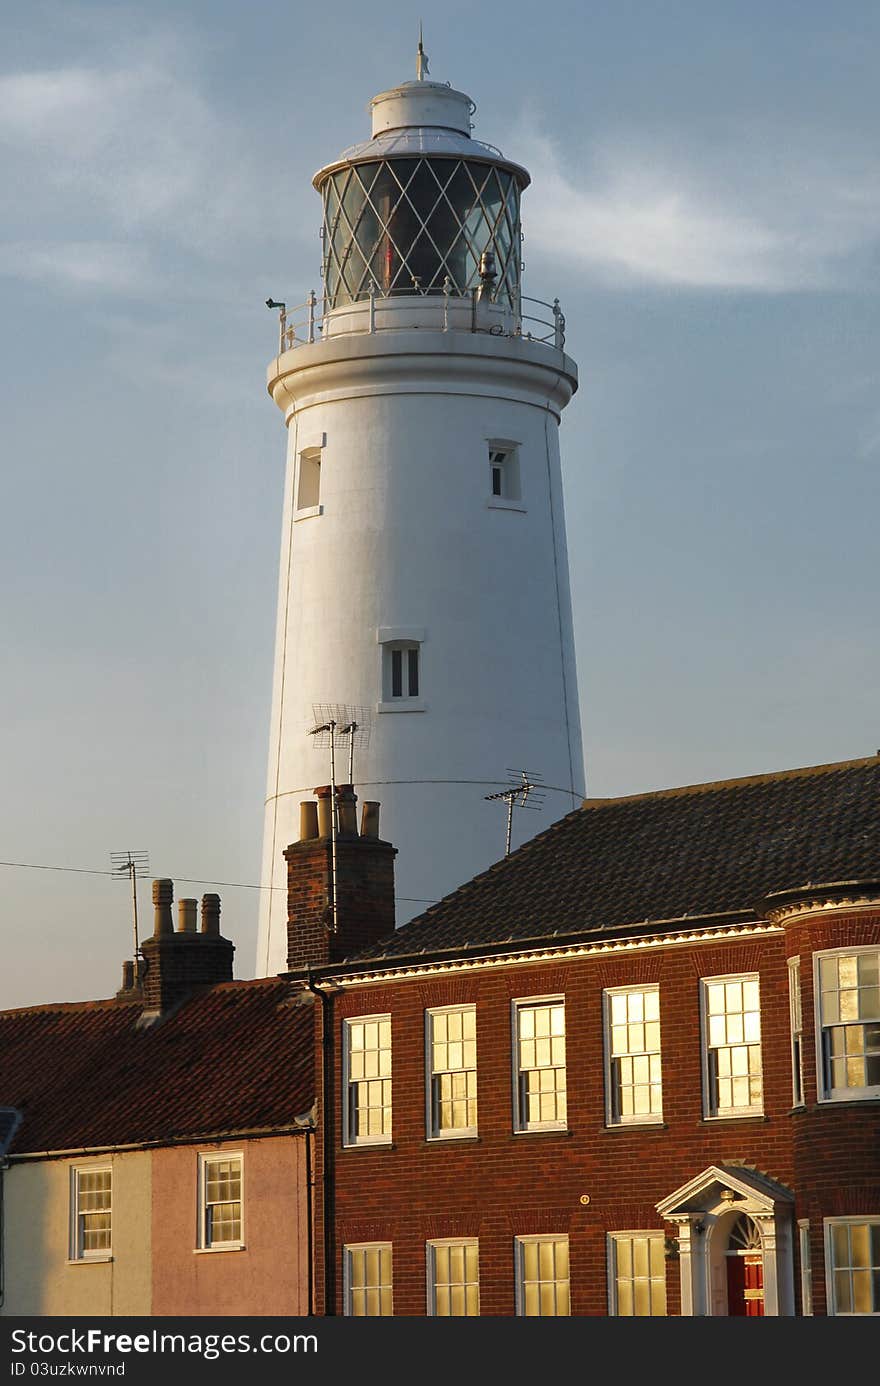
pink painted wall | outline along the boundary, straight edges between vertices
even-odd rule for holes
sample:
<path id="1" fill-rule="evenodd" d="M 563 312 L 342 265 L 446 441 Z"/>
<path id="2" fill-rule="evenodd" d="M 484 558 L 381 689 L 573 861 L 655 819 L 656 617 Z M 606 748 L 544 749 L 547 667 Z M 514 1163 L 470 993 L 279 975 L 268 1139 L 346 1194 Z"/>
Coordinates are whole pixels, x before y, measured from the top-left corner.
<path id="1" fill-rule="evenodd" d="M 152 1239 L 153 1261 L 152 1310 L 153 1316 L 216 1315 L 295 1316 L 308 1314 L 308 1255 L 306 1146 L 309 1135 L 222 1142 L 158 1150 L 153 1153 L 152 1194 Z M 243 1219 L 245 1248 L 237 1251 L 198 1252 L 198 1155 L 226 1151 L 244 1153 Z"/>

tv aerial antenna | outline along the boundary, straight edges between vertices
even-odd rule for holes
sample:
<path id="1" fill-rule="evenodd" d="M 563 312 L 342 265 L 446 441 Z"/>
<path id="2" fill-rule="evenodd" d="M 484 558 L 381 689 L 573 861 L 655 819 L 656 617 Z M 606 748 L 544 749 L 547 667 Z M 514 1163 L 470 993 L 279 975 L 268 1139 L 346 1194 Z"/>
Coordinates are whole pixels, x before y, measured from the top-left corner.
<path id="1" fill-rule="evenodd" d="M 115 879 L 130 879 L 132 892 L 135 974 L 139 971 L 139 945 L 137 894 L 136 883 L 138 879 L 148 877 L 149 869 L 149 852 L 128 850 L 123 852 L 111 852 L 110 856 L 112 872 Z"/>
<path id="2" fill-rule="evenodd" d="M 335 933 L 338 927 L 337 884 L 337 839 L 339 830 L 336 772 L 336 749 L 347 736 L 348 740 L 348 784 L 354 784 L 354 745 L 363 748 L 370 743 L 370 716 L 367 708 L 340 704 L 312 704 L 313 722 L 307 733 L 314 738 L 316 747 L 329 750 L 331 803 L 331 898 L 329 903 L 331 919 L 330 930 Z"/>
<path id="3" fill-rule="evenodd" d="M 543 776 L 526 770 L 517 771 L 507 768 L 507 773 L 514 777 L 506 789 L 483 797 L 488 801 L 504 800 L 507 805 L 506 846 L 505 855 L 510 855 L 514 808 L 526 808 L 540 812 L 545 796 L 542 783 Z"/>

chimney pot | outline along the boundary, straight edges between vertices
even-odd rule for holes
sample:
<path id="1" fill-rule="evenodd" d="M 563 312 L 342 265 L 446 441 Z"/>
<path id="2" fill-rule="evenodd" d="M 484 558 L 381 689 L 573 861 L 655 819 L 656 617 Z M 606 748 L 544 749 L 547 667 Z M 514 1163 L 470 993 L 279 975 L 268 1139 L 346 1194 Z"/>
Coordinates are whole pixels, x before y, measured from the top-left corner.
<path id="1" fill-rule="evenodd" d="M 332 836 L 331 826 L 332 804 L 330 786 L 321 786 L 314 790 L 317 800 L 318 837 L 323 838 L 328 838 Z"/>
<path id="2" fill-rule="evenodd" d="M 319 837 L 318 821 L 318 811 L 317 804 L 311 800 L 300 803 L 300 841 L 314 840 Z"/>
<path id="3" fill-rule="evenodd" d="M 178 901 L 178 933 L 195 933 L 197 929 L 197 907 L 198 903 L 196 899 L 186 898 Z"/>
<path id="4" fill-rule="evenodd" d="M 158 879 L 153 881 L 152 890 L 152 895 L 154 907 L 154 937 L 173 934 L 172 906 L 173 898 L 173 881 L 169 879 Z"/>
<path id="5" fill-rule="evenodd" d="M 133 961 L 125 960 L 122 966 L 122 991 L 129 991 L 133 989 L 134 985 L 134 965 Z"/>
<path id="6" fill-rule="evenodd" d="M 201 919 L 201 934 L 215 936 L 220 936 L 220 921 L 221 903 L 219 894 L 213 893 L 205 893 L 202 898 Z"/>
<path id="7" fill-rule="evenodd" d="M 362 808 L 361 837 L 379 838 L 379 817 L 380 803 L 373 801 L 365 801 Z"/>
<path id="8" fill-rule="evenodd" d="M 339 819 L 339 828 L 340 834 L 357 837 L 357 823 L 356 810 L 357 800 L 352 785 L 337 786 L 337 799 Z"/>

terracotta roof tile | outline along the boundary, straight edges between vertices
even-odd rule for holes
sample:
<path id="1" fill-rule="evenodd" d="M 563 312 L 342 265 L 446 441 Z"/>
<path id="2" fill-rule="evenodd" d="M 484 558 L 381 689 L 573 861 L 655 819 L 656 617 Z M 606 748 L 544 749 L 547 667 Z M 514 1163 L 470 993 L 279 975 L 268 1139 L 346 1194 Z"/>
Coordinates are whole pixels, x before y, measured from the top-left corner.
<path id="1" fill-rule="evenodd" d="M 289 983 L 276 979 L 224 983 L 194 997 L 158 1022 L 142 1026 L 140 1004 L 113 1000 L 28 1008 L 0 1013 L 0 1104 L 19 1108 L 24 1116 L 10 1153 L 123 1145 L 290 1126 L 313 1105 L 313 1020 L 311 1006 L 292 1006 Z"/>

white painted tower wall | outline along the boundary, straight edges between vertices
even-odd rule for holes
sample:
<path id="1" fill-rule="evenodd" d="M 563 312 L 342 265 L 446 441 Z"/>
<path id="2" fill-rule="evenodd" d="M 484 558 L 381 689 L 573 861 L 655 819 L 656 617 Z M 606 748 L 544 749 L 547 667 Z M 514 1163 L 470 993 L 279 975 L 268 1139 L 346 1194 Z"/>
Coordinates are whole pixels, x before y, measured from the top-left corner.
<path id="1" fill-rule="evenodd" d="M 269 389 L 289 428 L 262 877 L 263 895 L 256 971 L 265 976 L 286 968 L 286 846 L 299 836 L 299 804 L 329 780 L 329 754 L 308 735 L 315 704 L 343 704 L 369 712 L 369 743 L 355 750 L 354 777 L 358 797 L 382 804 L 381 836 L 399 848 L 396 864 L 399 923 L 503 856 L 507 806 L 484 798 L 509 783 L 508 768 L 539 772 L 548 788 L 542 812 L 514 811 L 514 846 L 579 803 L 584 785 L 558 439 L 559 415 L 577 385 L 576 364 L 552 343 L 527 340 L 511 308 L 450 293 L 377 297 L 331 310 L 315 340 L 283 351 L 269 367 Z M 386 119 L 425 120 L 426 103 L 468 99 L 437 83 L 409 83 L 373 102 L 380 145 Z M 390 696 L 387 645 L 410 641 L 419 651 L 419 697 Z M 518 472 L 515 497 L 493 497 L 489 453 L 492 446 L 508 451 Z M 297 505 L 315 499 L 301 475 L 320 458 L 319 504 Z M 448 146 L 486 148 L 448 130 L 438 134 Z M 432 149 L 425 128 L 411 123 L 402 135 Z M 337 782 L 347 782 L 347 745 L 338 748 Z"/>

